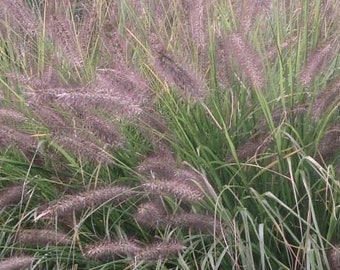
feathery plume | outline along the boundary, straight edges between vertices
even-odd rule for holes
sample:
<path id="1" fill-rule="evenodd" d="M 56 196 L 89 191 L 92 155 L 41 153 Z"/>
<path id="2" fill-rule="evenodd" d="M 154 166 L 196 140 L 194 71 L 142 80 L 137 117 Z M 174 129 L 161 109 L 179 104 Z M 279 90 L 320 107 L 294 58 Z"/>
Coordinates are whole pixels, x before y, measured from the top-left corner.
<path id="1" fill-rule="evenodd" d="M 136 103 L 134 97 L 130 96 L 122 95 L 122 93 L 115 93 L 115 95 L 111 94 L 109 89 L 105 90 L 100 90 L 96 92 L 92 93 L 81 93 L 77 92 L 57 94 L 55 97 L 56 102 L 62 105 L 67 105 L 79 111 L 84 111 L 87 107 L 96 108 L 102 108 L 108 110 L 112 112 L 118 112 L 119 114 L 117 118 L 121 115 L 128 117 L 134 116 L 139 114 L 142 110 L 140 104 Z"/>
<path id="2" fill-rule="evenodd" d="M 327 46 L 317 48 L 308 58 L 304 67 L 301 72 L 300 77 L 300 82 L 303 86 L 308 87 L 312 82 L 314 80 L 318 73 L 322 72 L 324 64 L 326 63 L 328 59 L 332 56 L 334 48 L 333 48 L 331 44 L 325 45 Z"/>
<path id="3" fill-rule="evenodd" d="M 292 36 L 294 37 L 289 38 L 281 43 L 280 45 L 279 43 L 279 49 L 277 44 L 271 45 L 271 46 L 266 48 L 265 55 L 267 59 L 272 61 L 273 60 L 276 58 L 279 53 L 280 52 L 293 46 L 296 42 L 298 40 L 296 36 Z"/>
<path id="4" fill-rule="evenodd" d="M 111 186 L 103 188 L 80 193 L 75 195 L 65 196 L 48 207 L 40 213 L 37 214 L 36 220 L 43 218 L 51 218 L 54 216 L 63 216 L 73 212 L 80 211 L 86 208 L 95 207 L 108 202 L 113 201 L 119 203 L 127 199 L 136 193 L 130 189 L 132 188 L 125 186 Z"/>
<path id="5" fill-rule="evenodd" d="M 86 116 L 83 121 L 83 123 L 84 127 L 90 130 L 99 138 L 105 142 L 106 143 L 112 145 L 122 145 L 124 140 L 124 138 L 123 137 L 113 125 L 107 121 L 103 120 L 98 117 L 94 116 Z"/>
<path id="6" fill-rule="evenodd" d="M 148 245 L 137 253 L 135 257 L 136 261 L 144 261 L 153 260 L 164 259 L 168 257 L 175 256 L 180 252 L 184 250 L 186 247 L 185 245 L 179 242 L 174 241 L 172 242 L 162 242 Z"/>
<path id="7" fill-rule="evenodd" d="M 268 3 L 269 1 L 258 0 L 252 1 L 254 0 L 244 0 L 241 5 L 238 3 L 236 4 L 239 9 L 237 13 L 240 19 L 239 20 L 239 29 L 246 35 L 248 34 L 257 17 L 261 15 L 268 7 Z"/>
<path id="8" fill-rule="evenodd" d="M 134 216 L 138 223 L 149 226 L 153 228 L 155 228 L 164 223 L 166 219 L 166 212 L 163 206 L 160 201 L 154 202 L 156 201 L 152 201 L 144 203 L 143 203 L 139 206 L 135 215 Z"/>
<path id="9" fill-rule="evenodd" d="M 282 120 L 286 118 L 289 119 L 293 119 L 299 116 L 306 114 L 308 111 L 308 105 L 302 104 L 296 104 L 291 108 L 287 108 L 284 111 L 282 107 L 280 107 L 276 108 L 271 114 L 272 122 L 273 120 L 274 125 L 279 125 Z M 261 134 L 263 134 L 268 131 L 268 128 L 267 121 L 264 117 L 259 120 L 258 128 L 257 128 Z"/>
<path id="10" fill-rule="evenodd" d="M 39 117 L 39 120 L 47 127 L 54 132 L 59 132 L 72 129 L 70 123 L 62 116 L 60 114 L 57 110 L 54 110 L 52 104 L 48 104 L 49 103 L 43 105 L 40 103 L 34 104 L 36 103 L 29 103 L 28 105 L 32 112 Z M 46 106 L 47 104 L 50 106 Z"/>
<path id="11" fill-rule="evenodd" d="M 34 13 L 28 6 L 25 1 L 17 0 L 5 0 L 1 2 L 2 6 L 2 7 L 5 11 L 6 16 L 10 19 L 11 27 L 18 27 L 18 26 L 26 30 L 24 31 L 29 32 L 34 33 L 36 30 L 38 25 L 36 21 Z"/>
<path id="12" fill-rule="evenodd" d="M 137 172 L 144 175 L 145 176 L 155 178 L 160 178 L 171 179 L 174 175 L 174 174 L 176 167 L 176 163 L 172 156 L 170 152 L 166 151 L 156 155 L 152 155 L 147 157 L 141 162 L 137 168 Z"/>
<path id="13" fill-rule="evenodd" d="M 16 111 L 9 109 L 1 109 L 0 107 L 0 123 L 8 124 L 12 123 L 19 124 L 24 122 L 27 121 L 27 118 L 22 114 Z"/>
<path id="14" fill-rule="evenodd" d="M 335 124 L 328 128 L 326 132 L 322 138 L 318 146 L 318 151 L 320 155 L 323 160 L 327 161 L 331 160 L 334 156 L 340 149 L 340 124 Z"/>
<path id="15" fill-rule="evenodd" d="M 46 245 L 50 244 L 61 245 L 67 245 L 71 243 L 71 239 L 65 234 L 54 230 L 40 229 L 25 229 L 27 230 L 22 230 L 18 235 L 16 239 L 16 242 L 22 244 L 29 244 Z"/>
<path id="16" fill-rule="evenodd" d="M 176 87 L 183 91 L 197 101 L 201 100 L 205 97 L 207 92 L 207 88 L 202 79 L 198 79 L 197 76 L 190 68 L 181 66 L 171 55 L 167 53 L 164 47 L 156 36 L 155 34 L 150 34 L 150 45 L 152 53 L 154 57 L 154 64 L 155 72 L 159 74 L 165 81 L 171 85 Z"/>
<path id="17" fill-rule="evenodd" d="M 84 257 L 96 260 L 101 260 L 105 261 L 112 260 L 117 256 L 124 256 L 133 257 L 142 249 L 135 241 L 131 240 L 122 240 L 120 241 L 105 241 L 98 243 L 86 246 L 84 254 Z"/>
<path id="18" fill-rule="evenodd" d="M 331 87 L 320 92 L 320 93 L 316 98 L 313 104 L 311 112 L 312 116 L 316 121 L 318 119 L 333 105 L 339 104 L 340 100 L 340 79 L 338 79 L 335 83 L 331 85 Z"/>
<path id="19" fill-rule="evenodd" d="M 260 134 L 260 135 L 244 143 L 239 147 L 237 149 L 237 155 L 239 160 L 244 161 L 245 161 L 256 156 L 257 154 L 262 153 L 267 149 L 272 141 L 272 140 L 271 136 L 265 136 Z M 234 159 L 232 157 L 228 157 L 228 162 L 230 162 Z"/>
<path id="20" fill-rule="evenodd" d="M 98 29 L 98 24 L 97 26 L 98 19 L 98 15 L 96 10 L 97 6 L 97 2 L 93 1 L 94 2 L 87 1 L 83 2 L 79 3 L 81 5 L 82 15 L 82 22 L 79 33 L 79 42 L 81 46 L 84 55 L 88 55 L 89 54 L 89 50 L 94 47 L 95 37 L 96 32 Z"/>
<path id="21" fill-rule="evenodd" d="M 201 0 L 197 0 L 195 1 L 188 1 L 187 6 L 188 15 L 189 27 L 191 39 L 195 42 L 195 46 L 197 49 L 199 59 L 206 69 L 207 68 L 208 62 L 208 51 L 207 47 L 209 43 L 207 29 L 208 31 L 208 13 L 207 15 L 209 5 L 209 1 Z"/>
<path id="22" fill-rule="evenodd" d="M 53 65 L 49 65 L 42 71 L 38 74 L 36 74 L 29 76 L 25 74 L 21 74 L 17 72 L 9 72 L 5 74 L 7 78 L 11 79 L 10 83 L 14 83 L 14 85 L 21 84 L 24 90 L 24 92 L 28 91 L 28 92 L 32 89 L 36 90 L 39 89 L 43 90 L 47 89 L 56 88 L 60 88 L 64 87 L 64 85 L 60 78 L 54 65 L 57 59 L 53 59 Z"/>
<path id="23" fill-rule="evenodd" d="M 101 162 L 105 164 L 110 164 L 114 162 L 110 155 L 111 154 L 106 153 L 104 150 L 94 143 L 87 140 L 81 137 L 74 138 L 72 137 L 58 135 L 53 137 L 53 141 L 62 146 L 63 148 L 78 154 L 81 157 L 88 161 L 93 162 Z"/>
<path id="24" fill-rule="evenodd" d="M 328 254 L 328 260 L 330 265 L 330 269 L 333 270 L 339 270 L 340 268 L 340 245 L 338 244 L 333 247 L 329 249 Z"/>
<path id="25" fill-rule="evenodd" d="M 204 183 L 204 181 L 200 175 L 193 170 L 187 169 L 179 169 L 177 170 L 176 171 L 173 180 L 178 182 L 187 183 L 185 184 L 199 185 L 203 187 Z"/>
<path id="26" fill-rule="evenodd" d="M 219 236 L 222 232 L 222 224 L 218 221 L 212 216 L 200 214 L 192 213 L 183 213 L 181 214 L 177 214 L 171 215 L 168 219 L 168 223 L 173 226 L 178 226 L 187 229 L 191 229 L 196 231 L 200 231 L 204 233 L 214 233 Z"/>
<path id="27" fill-rule="evenodd" d="M 5 207 L 10 205 L 17 204 L 20 202 L 24 195 L 24 185 L 22 184 L 18 185 L 15 185 L 7 187 L 4 188 L 0 190 L 0 210 Z"/>
<path id="28" fill-rule="evenodd" d="M 183 200 L 191 202 L 202 200 L 204 197 L 203 193 L 198 189 L 193 186 L 188 184 L 184 182 L 174 181 L 171 180 L 167 181 L 156 180 L 152 180 L 142 185 L 145 191 L 148 193 L 155 195 L 171 195 L 175 197 L 177 199 Z"/>
<path id="29" fill-rule="evenodd" d="M 216 74 L 217 83 L 221 86 L 223 86 L 224 89 L 229 87 L 230 85 L 230 76 L 232 73 L 230 62 L 231 56 L 229 51 L 226 47 L 225 42 L 225 38 L 221 36 L 223 35 L 218 35 L 216 38 L 216 49 L 215 47 L 216 54 L 215 56 L 218 61 L 213 61 L 215 62 L 217 71 Z"/>
<path id="30" fill-rule="evenodd" d="M 125 41 L 124 43 L 121 37 L 113 22 L 107 21 L 109 22 L 104 23 L 104 24 L 101 30 L 102 48 L 102 52 L 103 50 L 105 51 L 101 53 L 108 52 L 111 56 L 112 58 L 110 62 L 110 66 L 117 69 L 121 66 L 125 66 L 126 65 L 126 61 L 127 45 Z"/>
<path id="31" fill-rule="evenodd" d="M 260 57 L 240 33 L 234 32 L 227 38 L 226 45 L 226 50 L 229 50 L 232 54 L 232 59 L 239 65 L 241 74 L 244 78 L 248 79 L 253 87 L 259 89 L 263 88 L 265 84 L 265 79 L 263 67 Z"/>
<path id="32" fill-rule="evenodd" d="M 31 266 L 35 260 L 36 259 L 32 256 L 19 256 L 15 257 L 12 257 L 7 259 L 1 260 L 0 261 L 0 270 L 19 270 L 24 269 Z"/>
<path id="33" fill-rule="evenodd" d="M 136 102 L 142 103 L 150 100 L 151 91 L 149 93 L 149 85 L 142 76 L 131 68 L 126 67 L 125 65 L 121 65 L 115 69 L 97 69 L 96 79 L 93 82 L 91 88 L 98 89 L 107 89 L 106 92 L 116 95 L 116 91 L 120 95 L 129 97 L 130 98 L 135 98 Z"/>
<path id="34" fill-rule="evenodd" d="M 79 53 L 77 49 L 78 47 L 75 39 L 73 38 L 75 35 L 73 32 L 72 27 L 69 20 L 59 18 L 57 14 L 54 14 L 50 16 L 49 15 L 46 25 L 47 30 L 51 37 L 58 47 L 62 49 L 63 52 L 67 58 L 70 62 L 72 64 L 76 67 L 82 66 L 83 62 Z"/>
<path id="35" fill-rule="evenodd" d="M 13 145 L 19 149 L 25 151 L 31 151 L 35 146 L 35 140 L 29 135 L 15 130 L 11 128 L 4 125 L 2 125 L 0 129 L 0 147 L 6 147 L 9 145 Z"/>
<path id="36" fill-rule="evenodd" d="M 154 150 L 154 152 L 160 152 L 164 153 L 169 148 L 169 144 L 166 140 L 166 136 L 171 133 L 170 132 L 165 121 L 164 117 L 153 108 L 149 107 L 150 108 L 145 108 L 143 112 L 139 115 L 137 125 L 140 127 L 141 131 L 145 137 L 150 139 Z"/>

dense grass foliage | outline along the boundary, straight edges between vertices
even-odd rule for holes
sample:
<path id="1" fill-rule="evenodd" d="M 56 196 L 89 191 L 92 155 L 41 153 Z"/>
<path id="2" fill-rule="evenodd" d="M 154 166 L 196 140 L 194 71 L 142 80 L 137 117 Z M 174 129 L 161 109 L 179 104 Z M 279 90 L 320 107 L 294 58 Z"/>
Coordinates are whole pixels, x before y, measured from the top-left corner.
<path id="1" fill-rule="evenodd" d="M 340 8 L 338 0 L 268 1 L 226 1 L 142 0 L 138 1 L 80 0 L 39 1 L 3 0 L 0 14 L 0 269 L 296 269 L 340 269 L 340 107 L 340 25 Z"/>

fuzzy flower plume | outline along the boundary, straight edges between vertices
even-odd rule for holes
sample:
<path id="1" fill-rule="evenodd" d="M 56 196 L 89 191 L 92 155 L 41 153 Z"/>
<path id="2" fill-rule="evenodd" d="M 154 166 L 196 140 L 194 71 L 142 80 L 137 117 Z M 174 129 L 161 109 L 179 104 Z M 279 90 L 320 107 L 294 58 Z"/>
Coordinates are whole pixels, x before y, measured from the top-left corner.
<path id="1" fill-rule="evenodd" d="M 168 180 L 169 181 L 163 180 L 154 180 L 144 183 L 143 187 L 147 193 L 149 193 L 153 195 L 171 195 L 175 197 L 177 199 L 183 200 L 191 202 L 202 200 L 204 197 L 201 191 L 193 186 L 183 182 Z"/>
<path id="2" fill-rule="evenodd" d="M 323 160 L 327 161 L 331 160 L 340 149 L 340 124 L 335 124 L 328 128 L 327 130 L 320 142 L 318 147 L 318 151 Z"/>
<path id="3" fill-rule="evenodd" d="M 83 158 L 88 161 L 92 161 L 101 162 L 105 164 L 111 164 L 114 162 L 108 153 L 107 154 L 104 150 L 94 143 L 86 139 L 81 137 L 73 138 L 69 136 L 54 136 L 53 139 L 54 142 L 61 146 L 65 149 L 70 150 L 74 153 L 78 153 L 79 157 Z"/>
<path id="4" fill-rule="evenodd" d="M 21 150 L 26 151 L 30 151 L 35 148 L 36 142 L 34 138 L 33 138 L 28 134 L 21 132 L 18 131 L 9 127 L 2 125 L 0 131 L 0 147 L 8 147 L 8 145 L 12 145 Z"/>
<path id="5" fill-rule="evenodd" d="M 15 257 L 12 257 L 7 259 L 1 260 L 0 261 L 0 270 L 16 270 L 27 269 L 32 265 L 35 260 L 35 258 L 31 256 L 19 256 Z"/>
<path id="6" fill-rule="evenodd" d="M 61 18 L 60 14 L 53 14 L 50 16 L 48 16 L 46 27 L 48 33 L 57 46 L 60 48 L 71 64 L 77 67 L 82 66 L 82 59 L 77 49 L 78 47 L 75 39 L 73 38 L 75 35 L 70 21 L 65 18 Z"/>
<path id="7" fill-rule="evenodd" d="M 324 68 L 327 61 L 332 55 L 334 51 L 333 45 L 329 44 L 325 46 L 317 48 L 308 58 L 304 67 L 301 72 L 300 77 L 300 81 L 302 85 L 307 87 L 311 85 L 312 82 L 315 78 Z"/>
<path id="8" fill-rule="evenodd" d="M 67 245 L 71 243 L 71 241 L 67 235 L 63 233 L 55 231 L 56 230 L 38 229 L 25 229 L 27 230 L 22 230 L 18 235 L 16 241 L 21 244 L 30 244 L 45 245 L 50 244 L 63 245 Z"/>
<path id="9" fill-rule="evenodd" d="M 196 231 L 201 231 L 202 233 L 206 233 L 219 235 L 222 233 L 223 227 L 222 229 L 222 224 L 217 220 L 213 216 L 193 213 L 183 213 L 179 214 L 175 214 L 169 217 L 169 224 L 173 226 L 177 226 L 186 229 L 190 229 Z"/>
<path id="10" fill-rule="evenodd" d="M 157 202 L 152 201 L 144 203 L 143 203 L 139 206 L 135 215 L 134 216 L 137 221 L 141 224 L 152 227 L 152 228 L 156 228 L 158 225 L 163 224 L 166 219 L 166 212 L 163 206 L 162 206 L 161 202 Z"/>
<path id="11" fill-rule="evenodd" d="M 65 196 L 59 200 L 49 206 L 44 210 L 42 212 L 38 213 L 35 219 L 38 220 L 42 218 L 52 218 L 55 216 L 64 216 L 73 212 L 73 211 L 77 212 L 87 208 L 100 206 L 100 205 L 111 201 L 114 202 L 119 203 L 127 199 L 135 194 L 130 187 L 124 186 L 111 186 L 103 188 L 89 191 L 73 195 Z"/>
<path id="12" fill-rule="evenodd" d="M 26 29 L 24 30 L 33 33 L 35 32 L 37 28 L 37 24 L 36 20 L 32 11 L 27 4 L 26 1 L 16 0 L 3 0 L 5 1 L 1 1 L 1 5 L 2 13 L 0 10 L 0 21 L 4 20 L 5 22 L 8 18 L 9 19 L 11 26 L 15 28 L 13 29 L 19 28 Z"/>
<path id="13" fill-rule="evenodd" d="M 24 187 L 21 183 L 20 185 L 15 185 L 7 187 L 0 189 L 0 210 L 5 207 L 11 205 L 18 204 L 21 200 L 24 194 Z"/>
<path id="14" fill-rule="evenodd" d="M 8 109 L 0 108 L 0 123 L 9 124 L 20 124 L 28 120 L 24 115 L 14 110 Z"/>
<path id="15" fill-rule="evenodd" d="M 148 261 L 153 260 L 164 259 L 168 257 L 175 256 L 180 252 L 184 250 L 186 247 L 185 245 L 179 242 L 174 241 L 170 242 L 163 242 L 151 244 L 148 245 L 138 252 L 135 257 L 137 262 L 138 261 Z"/>
<path id="16" fill-rule="evenodd" d="M 84 256 L 91 259 L 107 261 L 112 260 L 117 256 L 124 257 L 129 256 L 133 257 L 142 249 L 135 241 L 131 240 L 122 240 L 120 241 L 104 241 L 99 243 L 88 245 L 85 250 Z"/>
<path id="17" fill-rule="evenodd" d="M 311 112 L 313 118 L 317 120 L 318 119 L 327 111 L 334 105 L 339 107 L 340 99 L 340 79 L 337 79 L 330 87 L 320 92 L 317 96 L 313 104 Z"/>
<path id="18" fill-rule="evenodd" d="M 228 38 L 226 44 L 227 45 L 226 49 L 232 52 L 232 58 L 238 65 L 240 69 L 241 75 L 251 83 L 252 87 L 259 89 L 263 88 L 265 84 L 265 79 L 263 65 L 260 57 L 250 45 L 247 41 L 240 33 L 234 32 Z"/>
<path id="19" fill-rule="evenodd" d="M 337 244 L 328 251 L 328 260 L 330 265 L 330 269 L 332 270 L 336 270 L 340 269 L 340 245 L 338 244 Z"/>
<path id="20" fill-rule="evenodd" d="M 172 156 L 169 152 L 165 151 L 165 152 L 155 155 L 151 155 L 145 158 L 140 164 L 137 168 L 137 171 L 141 174 L 147 177 L 156 178 L 167 179 L 172 178 L 176 169 L 176 163 Z"/>
<path id="21" fill-rule="evenodd" d="M 174 57 L 167 52 L 164 46 L 159 39 L 155 34 L 151 34 L 149 39 L 150 43 L 151 50 L 154 58 L 154 66 L 156 73 L 160 75 L 167 83 L 181 90 L 197 101 L 201 100 L 205 98 L 207 92 L 207 88 L 202 79 L 199 79 L 195 73 L 189 67 L 185 67 L 177 62 Z"/>

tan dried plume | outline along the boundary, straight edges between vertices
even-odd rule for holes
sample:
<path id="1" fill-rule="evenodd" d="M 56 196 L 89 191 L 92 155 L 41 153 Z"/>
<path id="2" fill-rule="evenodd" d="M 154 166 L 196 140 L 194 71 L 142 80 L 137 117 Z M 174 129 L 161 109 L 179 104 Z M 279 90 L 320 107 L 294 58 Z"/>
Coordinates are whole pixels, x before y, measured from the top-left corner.
<path id="1" fill-rule="evenodd" d="M 17 270 L 26 269 L 32 265 L 35 260 L 36 259 L 32 256 L 14 256 L 16 257 L 7 258 L 9 259 L 0 260 L 0 270 Z"/>
<path id="2" fill-rule="evenodd" d="M 19 232 L 18 236 L 17 234 L 16 242 L 20 244 L 27 244 L 46 245 L 50 244 L 55 245 L 67 245 L 71 243 L 71 239 L 69 238 L 67 234 L 62 233 L 55 230 L 39 229 L 27 229 Z"/>
<path id="3" fill-rule="evenodd" d="M 129 186 L 110 186 L 77 194 L 62 197 L 61 199 L 56 201 L 44 210 L 37 213 L 36 220 L 43 218 L 52 218 L 55 216 L 62 216 L 66 215 L 70 213 L 80 211 L 86 208 L 96 207 L 102 204 L 110 202 L 114 202 L 119 203 L 127 199 L 136 194 Z"/>

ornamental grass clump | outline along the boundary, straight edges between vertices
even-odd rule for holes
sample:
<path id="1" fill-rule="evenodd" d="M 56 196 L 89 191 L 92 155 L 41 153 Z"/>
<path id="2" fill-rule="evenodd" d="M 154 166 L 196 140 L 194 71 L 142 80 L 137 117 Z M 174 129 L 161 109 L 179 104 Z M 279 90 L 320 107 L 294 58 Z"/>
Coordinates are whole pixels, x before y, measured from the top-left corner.
<path id="1" fill-rule="evenodd" d="M 147 0 L 135 1 L 5 0 L 0 9 L 0 253 L 0 269 L 131 269 L 242 269 L 246 268 L 271 269 L 337 269 L 338 242 L 340 227 L 338 220 L 339 198 L 339 58 L 340 15 L 336 0 L 320 1 L 219 1 Z"/>

